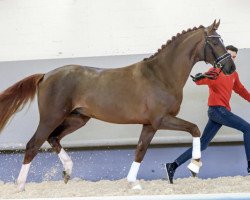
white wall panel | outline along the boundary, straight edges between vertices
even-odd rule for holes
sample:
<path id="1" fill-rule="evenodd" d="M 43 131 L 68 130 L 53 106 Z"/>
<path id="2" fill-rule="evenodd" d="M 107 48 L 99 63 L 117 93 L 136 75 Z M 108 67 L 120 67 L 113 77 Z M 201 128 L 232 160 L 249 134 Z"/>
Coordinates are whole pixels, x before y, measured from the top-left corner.
<path id="1" fill-rule="evenodd" d="M 178 32 L 201 24 L 205 26 L 210 25 L 214 19 L 221 19 L 221 25 L 219 32 L 222 36 L 226 44 L 230 43 L 240 48 L 250 48 L 250 28 L 249 24 L 250 14 L 249 10 L 250 6 L 250 1 L 246 0 L 215 0 L 211 1 L 191 0 L 91 0 L 0 0 L 0 61 L 43 59 L 80 57 L 114 55 L 139 54 L 152 53 L 174 35 Z"/>

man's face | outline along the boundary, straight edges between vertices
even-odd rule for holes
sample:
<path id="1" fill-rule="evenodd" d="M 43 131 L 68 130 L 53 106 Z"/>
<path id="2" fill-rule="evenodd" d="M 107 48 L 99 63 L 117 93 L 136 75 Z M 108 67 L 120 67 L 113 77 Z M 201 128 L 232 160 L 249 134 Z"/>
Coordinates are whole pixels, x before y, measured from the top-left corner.
<path id="1" fill-rule="evenodd" d="M 231 56 L 231 57 L 235 62 L 236 56 L 237 58 L 237 53 L 235 51 L 227 50 L 227 51 Z"/>

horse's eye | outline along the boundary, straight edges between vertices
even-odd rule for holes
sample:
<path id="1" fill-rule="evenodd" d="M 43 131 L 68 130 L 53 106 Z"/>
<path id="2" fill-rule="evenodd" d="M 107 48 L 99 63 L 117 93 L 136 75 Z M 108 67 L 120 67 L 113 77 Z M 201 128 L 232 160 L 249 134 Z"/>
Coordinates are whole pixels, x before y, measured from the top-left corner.
<path id="1" fill-rule="evenodd" d="M 214 46 L 218 46 L 218 43 L 216 42 L 212 42 Z"/>

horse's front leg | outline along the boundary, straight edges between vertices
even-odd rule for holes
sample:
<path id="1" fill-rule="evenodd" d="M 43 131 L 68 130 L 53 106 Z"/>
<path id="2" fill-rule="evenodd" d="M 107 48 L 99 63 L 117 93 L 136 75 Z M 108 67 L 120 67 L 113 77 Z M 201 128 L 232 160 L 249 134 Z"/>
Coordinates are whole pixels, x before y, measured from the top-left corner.
<path id="1" fill-rule="evenodd" d="M 163 118 L 154 124 L 155 125 L 157 129 L 161 129 L 176 130 L 189 132 L 192 136 L 193 137 L 193 141 L 192 146 L 193 146 L 192 151 L 192 158 L 191 162 L 188 166 L 189 170 L 193 173 L 191 174 L 197 174 L 202 164 L 200 160 L 201 156 L 200 137 L 201 134 L 199 128 L 194 124 L 179 118 L 168 115 L 168 116 L 163 117 Z"/>
<path id="2" fill-rule="evenodd" d="M 135 153 L 135 159 L 131 166 L 130 170 L 127 176 L 127 180 L 132 184 L 132 189 L 141 189 L 141 188 L 140 184 L 136 182 L 137 176 L 141 162 L 142 161 L 144 157 L 148 147 L 156 131 L 151 125 L 143 125 L 143 126 L 140 137 L 138 143 Z"/>

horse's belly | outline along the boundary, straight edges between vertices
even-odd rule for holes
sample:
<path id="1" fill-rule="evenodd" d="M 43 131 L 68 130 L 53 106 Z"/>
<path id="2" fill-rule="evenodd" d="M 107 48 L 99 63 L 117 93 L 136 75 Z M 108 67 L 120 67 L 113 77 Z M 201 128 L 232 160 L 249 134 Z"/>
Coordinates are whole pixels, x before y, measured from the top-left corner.
<path id="1" fill-rule="evenodd" d="M 92 114 L 92 116 L 90 117 L 95 118 L 104 121 L 112 123 L 123 124 L 148 124 L 149 122 L 150 121 L 143 116 L 134 115 L 128 116 L 126 114 L 122 115 L 122 113 L 117 114 L 113 113 L 114 114 L 109 115 L 106 113 L 101 113 L 99 114 Z"/>
<path id="2" fill-rule="evenodd" d="M 113 106 L 115 105 L 109 106 L 105 105 L 107 106 L 95 106 L 86 108 L 86 107 L 81 109 L 83 114 L 92 118 L 95 118 L 104 121 L 112 123 L 123 124 L 148 124 L 149 122 L 147 115 L 147 114 L 142 112 L 138 109 L 131 109 L 124 107 L 124 108 Z"/>

